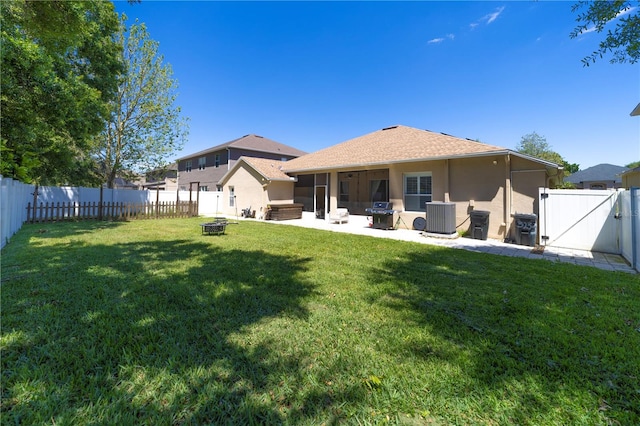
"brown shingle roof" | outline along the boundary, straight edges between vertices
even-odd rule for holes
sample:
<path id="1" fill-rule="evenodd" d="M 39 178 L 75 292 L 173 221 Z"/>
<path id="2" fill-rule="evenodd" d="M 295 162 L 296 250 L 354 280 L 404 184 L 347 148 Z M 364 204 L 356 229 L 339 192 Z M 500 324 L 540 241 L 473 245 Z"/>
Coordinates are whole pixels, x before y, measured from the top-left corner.
<path id="1" fill-rule="evenodd" d="M 249 134 L 225 143 L 179 158 L 178 160 L 181 160 L 198 156 L 228 148 L 232 148 L 278 154 L 293 157 L 298 157 L 307 153 L 292 147 L 255 134 Z"/>
<path id="2" fill-rule="evenodd" d="M 244 156 L 240 158 L 243 160 L 253 168 L 259 173 L 266 178 L 270 180 L 290 180 L 291 178 L 281 170 L 285 162 L 275 160 L 251 157 L 246 157 Z"/>
<path id="3" fill-rule="evenodd" d="M 466 139 L 458 138 L 444 134 L 398 125 L 379 130 L 344 142 L 313 153 L 296 158 L 286 162 L 283 166 L 284 171 L 291 172 L 385 164 L 400 162 L 425 160 L 497 153 L 503 153 L 509 150 L 504 148 Z"/>

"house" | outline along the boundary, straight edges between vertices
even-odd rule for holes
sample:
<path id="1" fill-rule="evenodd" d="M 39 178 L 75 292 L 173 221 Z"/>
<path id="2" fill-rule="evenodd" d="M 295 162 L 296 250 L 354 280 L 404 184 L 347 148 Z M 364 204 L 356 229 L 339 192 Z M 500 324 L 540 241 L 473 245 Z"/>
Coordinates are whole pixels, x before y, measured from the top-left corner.
<path id="1" fill-rule="evenodd" d="M 226 212 L 231 214 L 238 210 L 248 209 L 255 210 L 257 217 L 263 217 L 267 205 L 274 204 L 283 204 L 292 202 L 292 183 L 296 179 L 281 171 L 285 162 L 277 160 L 242 156 L 223 177 L 219 183 L 224 187 L 223 196 L 226 201 Z"/>
<path id="2" fill-rule="evenodd" d="M 640 167 L 635 167 L 637 168 L 629 169 L 621 174 L 622 188 L 629 189 L 633 187 L 640 187 Z"/>
<path id="3" fill-rule="evenodd" d="M 177 159 L 178 175 L 178 183 L 180 190 L 191 190 L 193 185 L 197 185 L 197 189 L 203 191 L 215 191 L 221 188 L 220 180 L 242 156 L 285 161 L 304 155 L 305 152 L 258 135 L 250 134 L 214 147 Z"/>
<path id="4" fill-rule="evenodd" d="M 618 188 L 622 187 L 622 183 L 621 174 L 629 169 L 625 167 L 602 163 L 577 172 L 570 175 L 565 178 L 565 181 L 574 184 L 577 189 L 603 189 Z"/>
<path id="5" fill-rule="evenodd" d="M 172 164 L 167 166 L 149 171 L 140 179 L 139 184 L 143 189 L 156 190 L 161 190 L 174 191 L 178 190 L 178 183 L 177 181 L 178 169 L 176 164 Z"/>
<path id="6" fill-rule="evenodd" d="M 507 238 L 513 227 L 513 215 L 519 213 L 537 213 L 539 187 L 553 187 L 562 180 L 562 168 L 556 164 L 507 149 L 449 135 L 399 125 L 385 128 L 309 154 L 281 163 L 272 162 L 265 170 L 265 165 L 245 161 L 224 177 L 223 190 L 226 197 L 234 196 L 238 199 L 251 199 L 252 209 L 266 208 L 267 202 L 298 203 L 303 204 L 303 211 L 322 219 L 329 216 L 325 214 L 337 208 L 347 208 L 352 215 L 366 215 L 365 209 L 377 201 L 389 201 L 405 225 L 412 225 L 414 218 L 425 216 L 425 203 L 436 201 L 456 203 L 456 224 L 462 229 L 468 226 L 469 213 L 473 210 L 489 211 L 488 236 L 492 238 Z M 242 183 L 245 179 L 260 182 L 260 189 L 255 183 Z M 225 206 L 229 215 L 233 213 L 229 206 Z"/>

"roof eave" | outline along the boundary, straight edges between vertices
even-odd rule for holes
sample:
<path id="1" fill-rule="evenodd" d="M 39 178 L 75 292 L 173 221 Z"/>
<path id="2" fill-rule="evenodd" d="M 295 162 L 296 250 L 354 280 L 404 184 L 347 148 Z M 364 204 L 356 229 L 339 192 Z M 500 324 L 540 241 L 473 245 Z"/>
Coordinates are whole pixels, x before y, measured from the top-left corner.
<path id="1" fill-rule="evenodd" d="M 339 165 L 320 167 L 293 169 L 286 168 L 286 162 L 283 168 L 283 172 L 288 173 L 296 173 L 315 170 L 330 170 L 360 167 L 389 166 L 389 164 L 410 163 L 428 161 L 433 161 L 468 158 L 483 157 L 501 155 L 514 155 L 536 162 L 540 163 L 548 167 L 558 168 L 563 169 L 560 165 L 513 151 L 509 150 L 496 150 L 477 153 L 471 153 L 465 154 L 406 159 L 394 161 L 371 162 L 365 163 L 351 163 Z"/>

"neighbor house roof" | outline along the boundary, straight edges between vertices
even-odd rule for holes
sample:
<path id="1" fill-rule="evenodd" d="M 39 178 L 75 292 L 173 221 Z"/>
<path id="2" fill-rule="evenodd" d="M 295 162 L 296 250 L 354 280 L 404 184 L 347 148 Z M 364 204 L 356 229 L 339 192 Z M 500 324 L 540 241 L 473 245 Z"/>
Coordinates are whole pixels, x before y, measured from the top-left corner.
<path id="1" fill-rule="evenodd" d="M 603 164 L 599 164 L 577 172 L 568 176 L 563 180 L 576 184 L 583 182 L 608 181 L 621 182 L 621 174 L 629 170 L 628 168 L 604 163 Z"/>
<path id="2" fill-rule="evenodd" d="M 640 172 L 640 166 L 636 167 L 632 169 L 629 169 L 622 173 L 622 175 L 627 175 L 633 173 Z"/>
<path id="3" fill-rule="evenodd" d="M 400 125 L 385 128 L 309 154 L 287 161 L 282 168 L 286 172 L 298 172 L 308 170 L 317 170 L 337 168 L 369 166 L 413 161 L 459 158 L 463 157 L 504 154 L 510 153 L 557 168 L 555 164 L 511 151 L 507 149 L 471 140 Z"/>
<path id="4" fill-rule="evenodd" d="M 242 156 L 224 176 L 220 179 L 220 184 L 224 184 L 235 172 L 243 163 L 246 164 L 260 174 L 265 180 L 272 181 L 291 181 L 293 178 L 282 171 L 282 167 L 286 162 L 275 160 L 252 157 Z"/>
<path id="5" fill-rule="evenodd" d="M 283 155 L 291 157 L 298 157 L 307 153 L 292 147 L 255 134 L 249 134 L 228 142 L 179 158 L 178 161 L 189 158 L 206 155 L 206 154 L 230 148 L 270 153 Z"/>
<path id="6" fill-rule="evenodd" d="M 632 111 L 630 114 L 632 116 L 639 116 L 640 114 L 640 102 Z"/>

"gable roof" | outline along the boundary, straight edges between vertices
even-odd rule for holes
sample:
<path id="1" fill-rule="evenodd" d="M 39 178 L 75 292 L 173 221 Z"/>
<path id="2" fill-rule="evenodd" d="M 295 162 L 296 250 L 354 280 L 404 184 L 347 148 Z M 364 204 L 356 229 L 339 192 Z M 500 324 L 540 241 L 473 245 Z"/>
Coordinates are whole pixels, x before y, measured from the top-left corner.
<path id="1" fill-rule="evenodd" d="M 640 102 L 632 111 L 630 114 L 632 116 L 639 116 L 640 114 Z"/>
<path id="2" fill-rule="evenodd" d="M 226 149 L 231 148 L 269 153 L 283 155 L 293 157 L 298 157 L 307 153 L 292 147 L 255 134 L 249 134 L 225 143 L 179 158 L 177 161 L 199 156 Z"/>
<path id="3" fill-rule="evenodd" d="M 511 151 L 507 149 L 467 139 L 458 138 L 442 133 L 438 133 L 405 126 L 398 125 L 389 127 L 355 138 L 319 151 L 287 161 L 283 168 L 284 172 L 297 172 L 301 171 L 364 166 L 381 165 L 392 163 L 455 158 L 489 155 L 504 154 L 508 153 L 542 163 L 548 166 L 557 167 L 557 165 L 549 162 Z"/>
<path id="4" fill-rule="evenodd" d="M 241 156 L 229 171 L 220 179 L 219 184 L 223 185 L 236 171 L 242 164 L 246 164 L 262 176 L 265 180 L 272 181 L 292 181 L 293 178 L 282 171 L 282 166 L 287 162 L 276 160 L 252 157 Z"/>
<path id="5" fill-rule="evenodd" d="M 625 167 L 602 163 L 577 172 L 565 177 L 565 181 L 577 184 L 582 182 L 601 181 L 608 181 L 621 182 L 621 178 L 620 175 L 624 172 L 628 171 L 629 169 Z"/>

